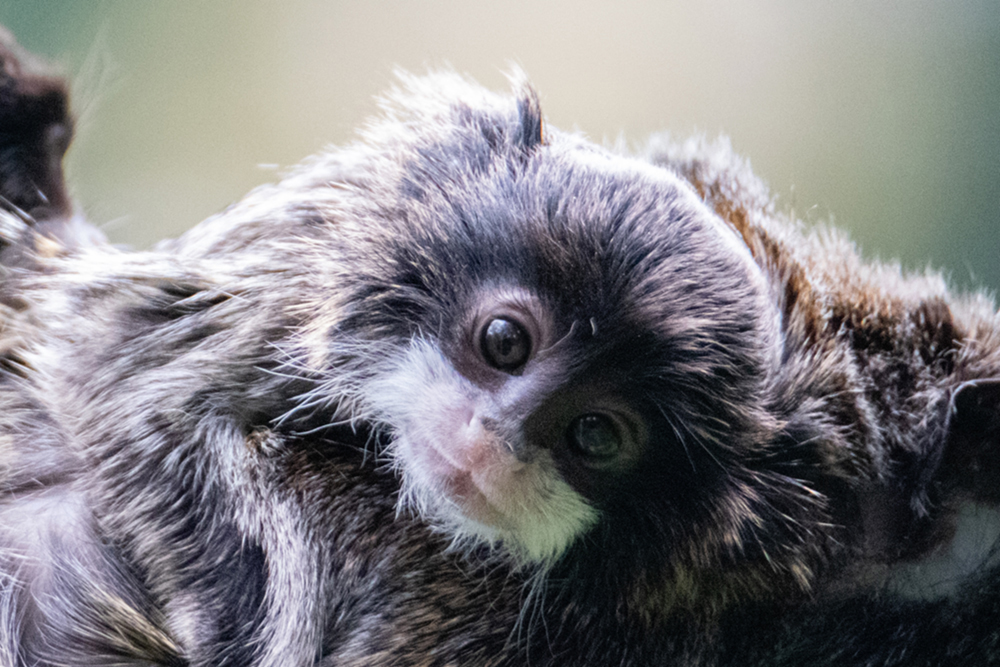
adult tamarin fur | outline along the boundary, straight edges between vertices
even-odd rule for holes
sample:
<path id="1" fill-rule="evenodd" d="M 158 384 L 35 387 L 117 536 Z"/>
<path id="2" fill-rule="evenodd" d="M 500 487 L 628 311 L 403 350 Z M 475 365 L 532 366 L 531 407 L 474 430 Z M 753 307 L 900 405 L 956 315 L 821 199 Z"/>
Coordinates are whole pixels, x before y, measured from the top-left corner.
<path id="1" fill-rule="evenodd" d="M 1000 318 L 984 295 L 952 295 L 937 275 L 903 276 L 897 267 L 862 261 L 851 244 L 833 231 L 806 232 L 775 209 L 769 193 L 725 143 L 653 141 L 641 155 L 618 154 L 544 124 L 535 91 L 518 81 L 511 96 L 495 95 L 452 73 L 403 78 L 355 143 L 320 154 L 272 185 L 151 252 L 126 253 L 105 244 L 74 217 L 58 167 L 70 128 L 62 82 L 33 72 L 8 42 L 0 88 L 0 193 L 3 197 L 0 357 L 0 665 L 538 665 L 845 665 L 989 664 L 1000 659 L 1000 576 L 995 557 L 1000 439 Z"/>

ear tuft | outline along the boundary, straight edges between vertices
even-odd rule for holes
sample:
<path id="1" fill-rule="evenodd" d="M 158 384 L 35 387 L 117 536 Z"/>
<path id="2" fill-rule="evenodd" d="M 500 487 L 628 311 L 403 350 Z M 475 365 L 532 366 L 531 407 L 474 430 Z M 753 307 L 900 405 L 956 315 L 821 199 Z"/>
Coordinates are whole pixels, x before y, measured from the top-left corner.
<path id="1" fill-rule="evenodd" d="M 543 118 L 538 94 L 534 87 L 528 82 L 525 74 L 518 68 L 514 68 L 508 75 L 517 98 L 517 105 L 519 117 L 520 132 L 515 143 L 526 153 L 545 143 Z"/>
<path id="2" fill-rule="evenodd" d="M 525 151 L 529 152 L 539 145 L 544 144 L 543 121 L 539 100 L 536 91 L 530 87 L 526 87 L 518 101 L 518 108 L 521 124 L 521 139 L 520 144 Z"/>

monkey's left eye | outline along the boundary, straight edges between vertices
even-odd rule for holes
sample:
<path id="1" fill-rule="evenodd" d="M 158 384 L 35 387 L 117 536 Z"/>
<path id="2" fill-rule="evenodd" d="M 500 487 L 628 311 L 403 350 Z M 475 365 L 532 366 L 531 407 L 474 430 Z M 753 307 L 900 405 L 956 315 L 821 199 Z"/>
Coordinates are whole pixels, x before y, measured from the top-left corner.
<path id="1" fill-rule="evenodd" d="M 507 372 L 515 371 L 526 363 L 531 353 L 531 339 L 525 328 L 519 323 L 514 320 L 503 317 L 496 317 L 488 322 L 482 330 L 480 344 L 483 356 L 490 365 L 499 370 Z"/>
<path id="2" fill-rule="evenodd" d="M 604 414 L 596 413 L 588 413 L 578 417 L 570 424 L 567 435 L 570 445 L 575 452 L 595 461 L 605 461 L 613 458 L 621 451 L 623 443 L 621 431 L 613 419 Z"/>

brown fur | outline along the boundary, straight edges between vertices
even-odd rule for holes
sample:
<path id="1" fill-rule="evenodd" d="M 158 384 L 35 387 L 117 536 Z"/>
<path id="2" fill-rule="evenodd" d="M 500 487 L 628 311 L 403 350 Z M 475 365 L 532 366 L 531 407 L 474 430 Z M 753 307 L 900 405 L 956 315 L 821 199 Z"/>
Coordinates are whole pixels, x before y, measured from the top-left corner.
<path id="1" fill-rule="evenodd" d="M 1 50 L 9 95 L 0 99 L 0 138 L 16 150 L 0 160 L 0 192 L 5 198 L 0 351 L 0 664 L 20 665 L 581 665 L 832 665 L 989 664 L 1000 656 L 995 629 L 1000 613 L 1000 573 L 990 550 L 948 590 L 905 585 L 900 576 L 947 550 L 972 508 L 996 511 L 1000 476 L 1000 326 L 994 306 L 982 295 L 954 296 L 936 275 L 905 276 L 894 266 L 865 261 L 836 231 L 807 231 L 774 208 L 769 192 L 724 142 L 654 140 L 643 157 L 616 155 L 543 124 L 536 94 L 525 83 L 504 98 L 448 73 L 404 80 L 357 143 L 313 158 L 293 173 L 151 253 L 121 253 L 73 221 L 58 167 L 65 146 L 35 139 L 69 123 L 62 83 L 21 70 L 14 46 Z M 491 541 L 442 517 L 446 484 L 409 495 L 421 464 L 405 459 L 398 445 L 431 397 L 473 397 L 492 410 L 483 421 L 491 465 L 552 462 L 543 472 L 567 483 L 525 501 L 525 513 L 554 496 L 586 500 L 597 518 L 532 561 L 516 549 L 517 530 Z M 593 395 L 619 406 L 647 432 L 633 463 L 594 471 L 559 445 L 562 412 Z M 499 372 L 478 356 L 468 324 L 497 305 L 534 319 L 548 346 L 515 372 Z M 511 438 L 525 422 L 559 432 L 552 442 Z M 23 113 L 41 91 L 54 94 L 43 115 Z"/>

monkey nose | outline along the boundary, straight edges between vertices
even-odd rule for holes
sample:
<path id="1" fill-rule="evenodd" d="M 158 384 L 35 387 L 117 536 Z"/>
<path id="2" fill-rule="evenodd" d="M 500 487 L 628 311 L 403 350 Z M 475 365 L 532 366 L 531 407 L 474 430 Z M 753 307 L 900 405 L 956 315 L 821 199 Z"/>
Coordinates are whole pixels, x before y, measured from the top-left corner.
<path id="1" fill-rule="evenodd" d="M 513 428 L 506 428 L 501 420 L 483 416 L 478 419 L 482 426 L 495 440 L 505 450 L 511 454 L 521 463 L 529 463 L 534 459 L 535 453 L 534 449 L 528 442 L 520 426 Z"/>

